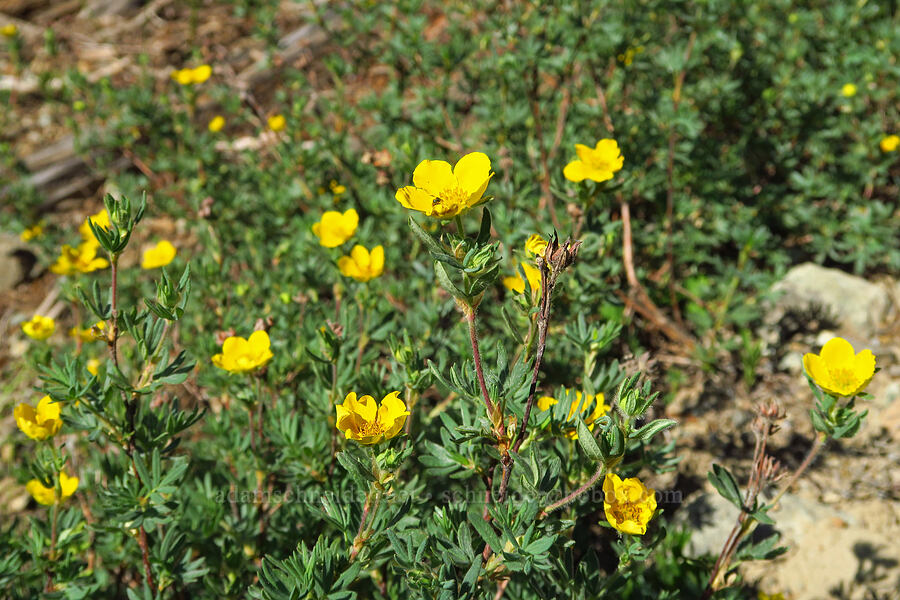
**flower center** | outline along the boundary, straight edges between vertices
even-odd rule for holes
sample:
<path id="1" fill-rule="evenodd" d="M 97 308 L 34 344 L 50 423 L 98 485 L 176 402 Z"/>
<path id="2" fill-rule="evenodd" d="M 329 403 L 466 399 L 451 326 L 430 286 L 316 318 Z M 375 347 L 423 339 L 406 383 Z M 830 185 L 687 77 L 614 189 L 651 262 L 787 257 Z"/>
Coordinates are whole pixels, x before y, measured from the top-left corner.
<path id="1" fill-rule="evenodd" d="M 829 372 L 835 385 L 845 390 L 847 389 L 854 388 L 858 382 L 858 378 L 852 369 L 848 368 L 836 368 L 834 369 L 829 369 Z"/>
<path id="2" fill-rule="evenodd" d="M 469 195 L 466 191 L 458 187 L 446 188 L 438 195 L 438 200 L 435 204 L 435 208 L 436 212 L 443 214 L 450 212 L 456 212 L 459 207 L 465 207 L 467 203 Z M 438 203 L 443 207 L 440 209 L 436 208 Z"/>
<path id="3" fill-rule="evenodd" d="M 603 156 L 599 156 L 595 154 L 591 154 L 588 163 L 591 168 L 595 170 L 609 171 L 612 170 L 612 166 L 611 162 L 607 157 Z"/>
<path id="4" fill-rule="evenodd" d="M 369 422 L 364 422 L 359 428 L 358 434 L 361 436 L 374 436 L 383 433 L 382 427 L 379 422 L 376 420 Z"/>

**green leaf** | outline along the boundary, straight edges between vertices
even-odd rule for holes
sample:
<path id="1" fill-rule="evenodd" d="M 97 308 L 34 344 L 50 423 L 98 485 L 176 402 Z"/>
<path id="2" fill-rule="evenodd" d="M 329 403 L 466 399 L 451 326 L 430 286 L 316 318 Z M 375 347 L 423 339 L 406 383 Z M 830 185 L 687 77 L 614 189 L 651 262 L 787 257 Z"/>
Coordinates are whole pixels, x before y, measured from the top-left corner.
<path id="1" fill-rule="evenodd" d="M 740 489 L 734 477 L 729 470 L 717 464 L 713 464 L 713 471 L 708 472 L 708 479 L 712 485 L 716 488 L 720 495 L 740 509 L 743 509 L 741 497 Z"/>
<path id="2" fill-rule="evenodd" d="M 408 219 L 409 226 L 413 232 L 433 254 L 444 254 L 446 253 L 443 247 L 410 216 Z"/>
<path id="3" fill-rule="evenodd" d="M 580 416 L 576 424 L 579 443 L 582 449 L 589 458 L 594 461 L 602 461 L 604 457 L 592 433 Z"/>
<path id="4" fill-rule="evenodd" d="M 484 244 L 488 242 L 491 236 L 492 216 L 488 208 L 484 206 L 482 214 L 482 218 L 479 232 L 476 241 L 479 244 Z"/>
<path id="5" fill-rule="evenodd" d="M 434 262 L 434 269 L 438 280 L 442 287 L 456 298 L 467 303 L 469 302 L 467 294 L 458 288 L 450 278 L 442 262 Z"/>
<path id="6" fill-rule="evenodd" d="M 677 422 L 671 419 L 657 419 L 632 432 L 631 437 L 648 442 L 656 435 L 661 432 L 676 426 Z"/>

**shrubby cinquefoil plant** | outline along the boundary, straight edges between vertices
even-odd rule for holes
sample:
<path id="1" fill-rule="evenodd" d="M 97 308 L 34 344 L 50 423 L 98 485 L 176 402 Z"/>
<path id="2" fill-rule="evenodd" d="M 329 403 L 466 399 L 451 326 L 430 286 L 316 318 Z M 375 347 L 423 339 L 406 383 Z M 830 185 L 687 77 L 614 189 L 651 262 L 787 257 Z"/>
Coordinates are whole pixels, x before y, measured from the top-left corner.
<path id="1" fill-rule="evenodd" d="M 561 3 L 316 2 L 282 13 L 283 3 L 236 1 L 221 14 L 246 14 L 247 57 L 264 57 L 244 73 L 266 76 L 265 90 L 236 77 L 216 45 L 179 46 L 177 65 L 138 61 L 124 78 L 94 80 L 73 69 L 47 90 L 71 119 L 91 169 L 110 179 L 103 207 L 81 207 L 77 224 L 40 212 L 41 192 L 16 183 L 9 222 L 40 263 L 59 301 L 16 317 L 8 334 L 25 355 L 12 364 L 8 477 L 22 509 L 0 527 L 0 594 L 3 598 L 258 599 L 743 598 L 749 593 L 738 568 L 743 561 L 773 559 L 784 550 L 764 527 L 776 520 L 778 501 L 825 449 L 860 431 L 877 357 L 838 338 L 804 357 L 814 435 L 804 460 L 791 469 L 772 458 L 771 441 L 786 413 L 776 402 L 762 402 L 748 427 L 756 442 L 744 486 L 723 464 L 710 467 L 709 484 L 733 505 L 734 525 L 717 555 L 685 559 L 690 531 L 672 527 L 673 492 L 662 475 L 682 468 L 662 393 L 677 392 L 679 375 L 617 362 L 630 351 L 675 347 L 687 363 L 749 387 L 759 378 L 761 293 L 790 261 L 801 257 L 861 271 L 897 269 L 895 188 L 898 114 L 890 51 L 898 43 L 895 21 L 878 2 L 807 7 L 782 3 L 687 3 L 681 12 L 654 0 L 638 11 L 613 4 L 587 8 Z M 283 23 L 295 18 L 327 40 L 297 68 L 285 56 Z M 210 3 L 166 6 L 196 24 Z M 19 70 L 23 37 L 13 29 L 3 40 Z M 109 157 L 126 157 L 127 171 L 110 173 Z M 20 163 L 0 144 L 4 164 Z"/>

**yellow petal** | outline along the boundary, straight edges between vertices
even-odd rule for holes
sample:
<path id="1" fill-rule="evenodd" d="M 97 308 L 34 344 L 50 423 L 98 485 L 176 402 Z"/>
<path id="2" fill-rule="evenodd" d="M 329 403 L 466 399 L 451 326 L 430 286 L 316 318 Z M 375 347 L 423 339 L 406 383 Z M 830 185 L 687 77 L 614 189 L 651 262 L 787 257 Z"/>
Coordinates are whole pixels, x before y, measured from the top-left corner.
<path id="1" fill-rule="evenodd" d="M 351 251 L 350 256 L 359 268 L 360 271 L 367 272 L 369 271 L 370 263 L 370 255 L 368 250 L 363 245 L 355 245 Z"/>
<path id="2" fill-rule="evenodd" d="M 349 209 L 342 214 L 343 219 L 342 223 L 345 229 L 347 229 L 350 233 L 351 236 L 358 226 L 359 219 L 359 215 L 355 209 Z"/>
<path id="3" fill-rule="evenodd" d="M 59 420 L 61 411 L 59 403 L 53 401 L 49 395 L 45 395 L 39 402 L 36 410 L 38 418 L 42 421 L 53 420 Z"/>
<path id="4" fill-rule="evenodd" d="M 64 472 L 60 472 L 59 476 L 60 478 L 60 484 L 63 500 L 71 496 L 77 490 L 79 482 L 78 477 L 70 477 Z"/>
<path id="5" fill-rule="evenodd" d="M 404 402 L 399 396 L 399 392 L 392 392 L 384 397 L 379 408 L 378 419 L 382 427 L 386 439 L 389 439 L 397 435 L 405 423 L 407 416 L 410 414 Z"/>
<path id="6" fill-rule="evenodd" d="M 209 79 L 212 73 L 211 65 L 205 64 L 194 68 L 191 73 L 192 79 L 194 83 L 202 83 Z"/>
<path id="7" fill-rule="evenodd" d="M 433 211 L 433 206 L 437 199 L 426 191 L 412 186 L 407 186 L 397 190 L 395 197 L 398 202 L 405 208 L 422 212 L 430 216 Z"/>
<path id="8" fill-rule="evenodd" d="M 366 423 L 373 423 L 377 418 L 377 412 L 378 408 L 376 402 L 372 396 L 366 395 L 359 397 L 354 393 L 350 392 L 345 399 L 344 402 L 350 412 L 354 413 L 360 417 L 360 419 Z"/>
<path id="9" fill-rule="evenodd" d="M 343 256 L 338 259 L 338 268 L 342 275 L 355 279 L 359 279 L 364 277 L 357 264 L 350 256 Z"/>
<path id="10" fill-rule="evenodd" d="M 874 375 L 876 364 L 876 358 L 869 348 L 858 353 L 854 359 L 853 366 L 854 372 L 859 379 L 870 379 Z"/>
<path id="11" fill-rule="evenodd" d="M 32 479 L 26 483 L 26 489 L 39 504 L 46 505 L 51 505 L 55 503 L 55 489 L 46 487 L 37 479 Z"/>
<path id="12" fill-rule="evenodd" d="M 464 156 L 458 161 L 453 170 L 453 174 L 458 182 L 459 186 L 471 196 L 479 198 L 483 195 L 484 191 L 491 176 L 491 162 L 487 155 L 481 152 L 472 152 Z"/>
<path id="13" fill-rule="evenodd" d="M 270 349 L 270 339 L 268 333 L 263 330 L 259 330 L 252 333 L 247 340 L 250 352 L 254 355 L 259 355 L 263 354 Z"/>
<path id="14" fill-rule="evenodd" d="M 543 412 L 549 409 L 558 402 L 555 398 L 548 396 L 541 396 L 537 401 L 537 405 L 539 410 Z"/>
<path id="15" fill-rule="evenodd" d="M 594 149 L 586 145 L 582 144 L 575 144 L 576 154 L 579 160 L 585 163 L 590 163 L 593 155 Z"/>
<path id="16" fill-rule="evenodd" d="M 443 190 L 457 188 L 457 179 L 453 174 L 451 166 L 447 162 L 438 160 L 434 161 L 430 160 L 423 160 L 415 169 L 413 175 L 413 182 L 416 187 L 421 189 L 434 196 L 439 196 Z"/>
<path id="17" fill-rule="evenodd" d="M 523 293 L 525 289 L 525 282 L 519 277 L 508 276 L 510 277 L 504 277 L 502 281 L 504 286 L 511 291 L 518 293 Z"/>
<path id="18" fill-rule="evenodd" d="M 585 167 L 585 163 L 580 160 L 576 160 L 567 164 L 564 169 L 564 177 L 568 180 L 574 182 L 580 182 L 587 178 L 587 170 Z"/>
<path id="19" fill-rule="evenodd" d="M 840 337 L 836 337 L 828 341 L 823 347 L 820 353 L 821 357 L 830 369 L 840 365 L 844 365 L 853 361 L 855 354 L 853 347 L 848 341 Z"/>
<path id="20" fill-rule="evenodd" d="M 378 277 L 383 273 L 385 258 L 384 253 L 384 249 L 382 245 L 378 245 L 371 250 L 370 257 L 370 268 L 373 277 Z"/>

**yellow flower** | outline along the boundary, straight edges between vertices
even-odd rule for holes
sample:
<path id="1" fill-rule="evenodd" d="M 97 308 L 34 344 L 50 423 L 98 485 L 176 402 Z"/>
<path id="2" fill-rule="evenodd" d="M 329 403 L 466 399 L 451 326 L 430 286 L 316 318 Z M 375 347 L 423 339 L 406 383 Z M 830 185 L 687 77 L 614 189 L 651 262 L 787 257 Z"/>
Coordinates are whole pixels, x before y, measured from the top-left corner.
<path id="1" fill-rule="evenodd" d="M 84 273 L 88 273 L 99 269 L 103 269 L 109 266 L 107 259 L 101 257 L 97 257 L 99 246 L 97 242 L 93 241 L 84 241 L 75 248 L 69 245 L 63 245 L 61 253 L 56 262 L 49 268 L 53 272 L 62 275 L 68 275 L 79 272 Z"/>
<path id="2" fill-rule="evenodd" d="M 20 235 L 20 239 L 24 242 L 26 242 L 39 237 L 43 234 L 43 226 L 39 223 L 25 229 Z"/>
<path id="3" fill-rule="evenodd" d="M 59 477 L 61 496 L 57 495 L 57 489 L 45 487 L 39 480 L 35 479 L 30 480 L 26 485 L 26 489 L 34 498 L 39 503 L 43 505 L 52 505 L 58 502 L 64 501 L 75 493 L 78 487 L 79 480 L 78 477 L 69 477 L 65 472 L 61 471 Z"/>
<path id="4" fill-rule="evenodd" d="M 89 225 L 88 221 L 93 221 L 94 225 L 100 227 L 108 229 L 111 228 L 111 224 L 109 216 L 106 210 L 103 209 L 97 213 L 86 218 L 85 222 L 79 227 L 79 232 L 84 241 L 88 242 L 98 243 Z"/>
<path id="5" fill-rule="evenodd" d="M 646 533 L 647 525 L 651 519 L 657 506 L 654 490 L 648 488 L 637 478 L 629 478 L 622 480 L 617 474 L 607 473 L 605 477 L 603 486 L 604 496 L 604 509 L 608 522 L 616 529 L 621 532 L 634 535 L 642 535 Z"/>
<path id="6" fill-rule="evenodd" d="M 172 71 L 171 78 L 181 85 L 184 86 L 203 83 L 209 79 L 212 73 L 212 69 L 210 65 L 204 64 L 192 69 L 186 68 Z"/>
<path id="7" fill-rule="evenodd" d="M 168 240 L 161 240 L 156 245 L 145 250 L 142 255 L 141 267 L 144 269 L 150 269 L 159 268 L 167 265 L 172 262 L 176 254 L 176 249 Z"/>
<path id="8" fill-rule="evenodd" d="M 803 362 L 805 370 L 817 385 L 826 393 L 836 396 L 850 397 L 859 394 L 868 384 L 875 372 L 876 360 L 871 350 L 867 349 L 855 354 L 852 345 L 843 338 L 836 337 L 828 341 L 823 347 L 819 355 L 808 353 L 804 355 Z"/>
<path id="9" fill-rule="evenodd" d="M 581 391 L 577 391 L 575 400 L 572 404 L 566 419 L 567 422 L 574 422 L 576 413 L 581 415 L 589 430 L 593 431 L 595 423 L 599 418 L 603 416 L 610 410 L 610 406 L 605 404 L 605 398 L 603 394 L 593 395 L 588 395 L 583 399 L 583 395 Z M 559 402 L 555 398 L 548 396 L 543 396 L 537 400 L 537 404 L 540 411 L 545 411 Z M 566 434 L 569 439 L 578 440 L 577 430 L 573 428 L 566 431 Z M 587 413 L 593 405 L 593 409 L 588 415 Z"/>
<path id="10" fill-rule="evenodd" d="M 213 356 L 212 361 L 214 365 L 232 373 L 245 373 L 261 367 L 273 357 L 270 347 L 270 340 L 267 332 L 260 330 L 252 333 L 247 339 L 237 336 L 227 337 L 222 346 L 222 353 Z"/>
<path id="11" fill-rule="evenodd" d="M 339 196 L 346 192 L 346 186 L 339 184 L 335 180 L 331 180 L 329 186 L 331 190 L 334 195 Z"/>
<path id="12" fill-rule="evenodd" d="M 539 269 L 529 264 L 523 262 L 521 264 L 533 294 L 537 293 L 541 287 L 541 273 Z M 511 291 L 518 293 L 524 293 L 525 289 L 525 282 L 521 277 L 521 273 L 516 276 L 503 277 L 503 283 L 505 287 Z"/>
<path id="13" fill-rule="evenodd" d="M 758 600 L 785 600 L 783 593 L 766 594 L 761 591 L 759 591 L 757 596 Z"/>
<path id="14" fill-rule="evenodd" d="M 612 179 L 614 173 L 622 168 L 624 159 L 615 139 L 600 139 L 594 148 L 581 144 L 575 144 L 578 159 L 568 163 L 564 169 L 565 178 L 573 182 L 579 182 L 588 179 L 598 182 L 602 182 Z"/>
<path id="15" fill-rule="evenodd" d="M 331 248 L 337 247 L 344 243 L 353 236 L 358 226 L 359 218 L 356 209 L 350 209 L 342 213 L 335 211 L 326 211 L 322 216 L 321 220 L 312 226 L 312 231 L 319 239 L 320 245 Z"/>
<path id="16" fill-rule="evenodd" d="M 9 23 L 0 28 L 0 35 L 3 35 L 4 37 L 11 38 L 17 34 L 18 30 L 16 24 Z"/>
<path id="17" fill-rule="evenodd" d="M 284 116 L 280 114 L 275 114 L 277 115 L 270 116 L 267 120 L 268 127 L 273 131 L 277 132 L 281 131 L 285 128 L 286 124 L 286 120 Z"/>
<path id="18" fill-rule="evenodd" d="M 104 321 L 99 321 L 88 328 L 83 329 L 79 327 L 74 327 L 69 330 L 69 335 L 74 338 L 78 339 L 85 344 L 94 341 L 106 340 L 103 331 L 107 325 Z"/>
<path id="19" fill-rule="evenodd" d="M 181 85 L 184 86 L 190 85 L 193 81 L 193 75 L 191 69 L 182 69 L 178 70 L 174 70 L 171 74 L 171 78 Z"/>
<path id="20" fill-rule="evenodd" d="M 353 439 L 362 444 L 369 445 L 395 437 L 401 430 L 409 413 L 405 404 L 399 396 L 399 392 L 394 391 L 388 394 L 383 398 L 379 406 L 372 396 L 366 395 L 358 399 L 356 393 L 350 392 L 345 398 L 343 404 L 336 405 L 337 427 L 343 433 L 347 439 Z"/>
<path id="21" fill-rule="evenodd" d="M 218 115 L 211 119 L 208 125 L 208 131 L 215 133 L 221 131 L 225 125 L 225 120 L 223 116 Z"/>
<path id="22" fill-rule="evenodd" d="M 406 208 L 418 211 L 428 216 L 444 219 L 450 219 L 483 202 L 483 195 L 493 174 L 490 160 L 484 153 L 474 152 L 463 156 L 452 169 L 449 163 L 439 160 L 424 160 L 415 169 L 413 175 L 413 185 L 400 188 L 395 195 L 396 200 Z"/>
<path id="23" fill-rule="evenodd" d="M 209 79 L 212 73 L 212 69 L 210 65 L 206 64 L 196 67 L 191 71 L 193 83 L 198 84 L 203 83 Z"/>
<path id="24" fill-rule="evenodd" d="M 95 376 L 98 374 L 101 363 L 100 359 L 93 358 L 88 360 L 86 364 L 86 368 L 90 374 Z"/>
<path id="25" fill-rule="evenodd" d="M 384 268 L 384 248 L 380 245 L 376 246 L 369 252 L 363 245 L 355 245 L 349 256 L 344 256 L 338 259 L 338 266 L 342 275 L 349 277 L 361 282 L 366 282 L 381 275 Z"/>
<path id="26" fill-rule="evenodd" d="M 59 430 L 62 424 L 60 416 L 60 404 L 52 401 L 49 396 L 44 396 L 38 403 L 36 408 L 26 403 L 19 403 L 14 410 L 14 416 L 19 429 L 31 439 L 39 441 L 53 437 Z"/>
<path id="27" fill-rule="evenodd" d="M 900 136 L 894 134 L 884 137 L 880 142 L 880 148 L 884 153 L 895 151 L 900 145 Z"/>
<path id="28" fill-rule="evenodd" d="M 856 95 L 857 91 L 857 86 L 852 83 L 845 83 L 841 89 L 841 94 L 845 97 L 852 97 Z"/>
<path id="29" fill-rule="evenodd" d="M 44 340 L 51 336 L 55 330 L 56 325 L 54 319 L 44 316 L 38 315 L 34 315 L 32 319 L 22 324 L 22 329 L 25 334 L 34 339 L 39 340 Z"/>

